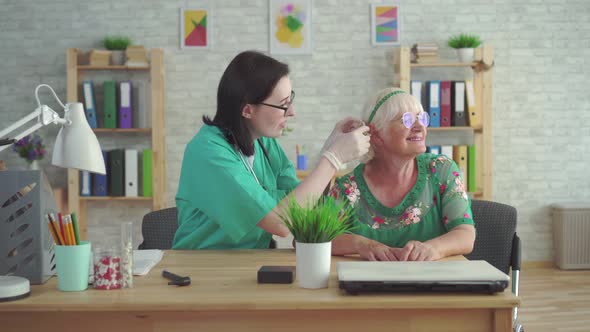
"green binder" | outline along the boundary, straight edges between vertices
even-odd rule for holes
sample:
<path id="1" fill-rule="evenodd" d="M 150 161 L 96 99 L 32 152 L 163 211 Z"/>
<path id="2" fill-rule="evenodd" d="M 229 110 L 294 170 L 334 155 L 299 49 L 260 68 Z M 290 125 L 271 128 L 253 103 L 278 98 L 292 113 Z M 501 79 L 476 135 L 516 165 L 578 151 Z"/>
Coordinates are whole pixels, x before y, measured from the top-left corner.
<path id="1" fill-rule="evenodd" d="M 116 81 L 105 81 L 103 84 L 103 92 L 104 96 L 103 100 L 104 106 L 103 110 L 104 112 L 104 128 L 117 128 L 117 110 L 116 87 Z"/>
<path id="2" fill-rule="evenodd" d="M 109 166 L 108 175 L 109 175 L 108 182 L 109 196 L 124 196 L 124 190 L 125 186 L 124 179 L 124 172 L 125 168 L 124 166 L 125 154 L 123 149 L 116 149 L 108 152 L 108 162 Z"/>
<path id="3" fill-rule="evenodd" d="M 477 191 L 476 180 L 476 149 L 475 145 L 470 145 L 472 146 L 468 146 L 468 177 L 467 182 L 468 180 L 467 186 L 468 192 L 473 192 Z"/>
<path id="4" fill-rule="evenodd" d="M 142 162 L 142 196 L 146 197 L 150 197 L 153 195 L 152 188 L 152 169 L 153 151 L 150 149 L 146 149 L 143 151 Z"/>

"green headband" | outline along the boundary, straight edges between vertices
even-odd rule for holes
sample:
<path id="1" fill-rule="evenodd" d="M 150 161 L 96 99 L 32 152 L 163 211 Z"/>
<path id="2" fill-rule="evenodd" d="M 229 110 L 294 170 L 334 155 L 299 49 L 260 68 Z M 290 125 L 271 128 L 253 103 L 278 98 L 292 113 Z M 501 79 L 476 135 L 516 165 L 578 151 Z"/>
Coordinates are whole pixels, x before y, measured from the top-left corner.
<path id="1" fill-rule="evenodd" d="M 388 94 L 381 98 L 372 111 L 367 124 L 372 122 L 373 119 L 376 113 L 376 112 L 383 103 L 392 96 L 399 94 L 405 93 L 405 91 L 401 90 L 397 90 Z"/>

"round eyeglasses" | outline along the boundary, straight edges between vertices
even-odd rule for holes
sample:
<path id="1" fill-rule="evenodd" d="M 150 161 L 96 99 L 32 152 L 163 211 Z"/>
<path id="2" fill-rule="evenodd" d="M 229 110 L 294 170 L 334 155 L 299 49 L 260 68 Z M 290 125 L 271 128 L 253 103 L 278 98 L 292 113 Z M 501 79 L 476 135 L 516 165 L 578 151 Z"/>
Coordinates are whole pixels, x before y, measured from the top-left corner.
<path id="1" fill-rule="evenodd" d="M 275 108 L 280 109 L 284 111 L 284 115 L 285 117 L 288 110 L 292 105 L 295 97 L 295 93 L 292 89 L 290 97 L 288 102 L 285 103 L 285 106 L 277 105 L 261 102 L 258 104 L 264 105 Z"/>
<path id="2" fill-rule="evenodd" d="M 421 112 L 416 115 L 415 114 L 410 112 L 407 112 L 402 115 L 402 122 L 406 128 L 411 129 L 417 119 L 422 126 L 427 127 L 428 127 L 430 118 L 428 113 L 424 112 Z"/>

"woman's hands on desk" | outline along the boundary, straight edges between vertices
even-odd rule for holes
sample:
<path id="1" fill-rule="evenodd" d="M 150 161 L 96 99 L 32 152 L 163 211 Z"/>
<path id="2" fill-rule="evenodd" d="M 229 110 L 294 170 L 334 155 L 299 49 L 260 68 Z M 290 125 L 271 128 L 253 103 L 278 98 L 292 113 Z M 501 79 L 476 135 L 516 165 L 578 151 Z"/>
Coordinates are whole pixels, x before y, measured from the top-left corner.
<path id="1" fill-rule="evenodd" d="M 435 247 L 430 244 L 418 241 L 410 241 L 402 248 L 398 248 L 390 247 L 382 243 L 359 236 L 356 242 L 356 250 L 361 257 L 362 258 L 371 261 L 428 261 L 437 260 L 442 257 Z"/>
<path id="2" fill-rule="evenodd" d="M 441 255 L 438 251 L 434 246 L 428 243 L 417 241 L 410 241 L 402 248 L 392 248 L 397 250 L 396 258 L 397 257 L 399 261 L 428 261 L 437 260 L 443 257 Z"/>

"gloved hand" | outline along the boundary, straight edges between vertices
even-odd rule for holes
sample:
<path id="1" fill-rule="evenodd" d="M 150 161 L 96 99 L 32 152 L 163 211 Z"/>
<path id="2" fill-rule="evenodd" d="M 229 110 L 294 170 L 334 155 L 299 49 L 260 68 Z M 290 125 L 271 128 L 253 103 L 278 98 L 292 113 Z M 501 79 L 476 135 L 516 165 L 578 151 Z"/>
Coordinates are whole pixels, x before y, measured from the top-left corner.
<path id="1" fill-rule="evenodd" d="M 369 132 L 369 127 L 362 125 L 359 127 L 348 132 L 344 132 L 344 130 L 349 130 L 355 126 L 354 120 L 346 119 L 337 124 L 332 133 L 326 142 L 321 155 L 330 161 L 334 167 L 338 170 L 344 169 L 346 163 L 358 159 L 368 152 L 370 145 L 370 136 L 366 134 Z"/>
<path id="2" fill-rule="evenodd" d="M 348 117 L 338 122 L 335 126 L 333 130 L 330 135 L 325 142 L 321 150 L 320 155 L 322 155 L 329 147 L 333 145 L 337 138 L 344 134 L 348 133 L 353 130 L 364 125 L 362 121 L 356 118 L 352 117 Z"/>

